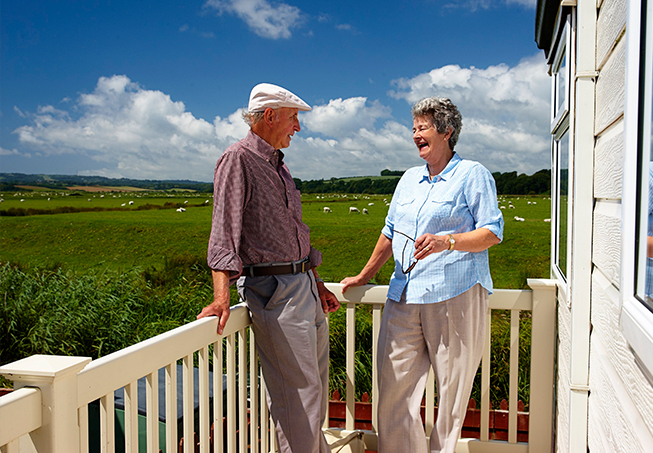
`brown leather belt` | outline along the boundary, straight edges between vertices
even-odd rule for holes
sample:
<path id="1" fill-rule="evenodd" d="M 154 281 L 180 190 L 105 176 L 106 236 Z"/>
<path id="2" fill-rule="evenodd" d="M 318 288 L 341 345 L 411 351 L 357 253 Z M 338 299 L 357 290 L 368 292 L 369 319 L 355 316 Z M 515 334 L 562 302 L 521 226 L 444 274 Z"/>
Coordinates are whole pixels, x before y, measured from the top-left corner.
<path id="1" fill-rule="evenodd" d="M 309 272 L 310 266 L 310 262 L 308 258 L 296 262 L 278 263 L 274 263 L 263 265 L 243 266 L 243 275 L 252 277 L 288 274 L 296 274 Z"/>

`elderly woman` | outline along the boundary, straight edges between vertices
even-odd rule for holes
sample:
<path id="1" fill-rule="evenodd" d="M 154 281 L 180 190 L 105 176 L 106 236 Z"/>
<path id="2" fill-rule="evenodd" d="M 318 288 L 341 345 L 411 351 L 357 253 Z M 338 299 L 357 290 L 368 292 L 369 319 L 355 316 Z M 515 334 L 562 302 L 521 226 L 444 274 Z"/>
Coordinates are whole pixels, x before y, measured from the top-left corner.
<path id="1" fill-rule="evenodd" d="M 378 443 L 380 452 L 453 452 L 459 437 L 474 379 L 482 354 L 489 294 L 492 290 L 487 248 L 502 241 L 503 219 L 497 203 L 495 183 L 489 171 L 479 163 L 463 159 L 453 151 L 463 124 L 457 107 L 448 99 L 435 97 L 421 100 L 412 107 L 413 140 L 426 164 L 406 170 L 397 187 L 382 231 L 371 257 L 359 275 L 343 279 L 343 293 L 350 287 L 366 284 L 389 258 L 394 254 L 395 270 L 391 279 L 382 321 L 378 347 L 379 403 Z M 420 406 L 430 365 L 434 370 L 438 391 L 438 418 L 427 446 L 420 416 Z"/>

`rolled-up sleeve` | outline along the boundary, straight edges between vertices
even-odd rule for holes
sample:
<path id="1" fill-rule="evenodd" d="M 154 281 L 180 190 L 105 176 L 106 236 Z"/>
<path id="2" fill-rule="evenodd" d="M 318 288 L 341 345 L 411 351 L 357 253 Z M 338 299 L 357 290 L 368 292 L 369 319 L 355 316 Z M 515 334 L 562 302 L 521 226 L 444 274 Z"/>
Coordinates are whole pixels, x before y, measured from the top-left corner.
<path id="1" fill-rule="evenodd" d="M 207 255 L 208 266 L 213 270 L 229 271 L 231 282 L 239 277 L 242 272 L 242 262 L 239 255 L 243 225 L 243 216 L 247 199 L 247 185 L 246 170 L 242 163 L 238 154 L 226 151 L 217 162 L 214 175 L 214 193 L 212 223 Z"/>
<path id="2" fill-rule="evenodd" d="M 465 197 L 475 222 L 475 228 L 485 228 L 495 234 L 501 242 L 503 238 L 504 219 L 498 205 L 496 187 L 494 179 L 491 173 L 483 166 L 477 165 L 470 174 L 466 182 L 464 190 Z"/>

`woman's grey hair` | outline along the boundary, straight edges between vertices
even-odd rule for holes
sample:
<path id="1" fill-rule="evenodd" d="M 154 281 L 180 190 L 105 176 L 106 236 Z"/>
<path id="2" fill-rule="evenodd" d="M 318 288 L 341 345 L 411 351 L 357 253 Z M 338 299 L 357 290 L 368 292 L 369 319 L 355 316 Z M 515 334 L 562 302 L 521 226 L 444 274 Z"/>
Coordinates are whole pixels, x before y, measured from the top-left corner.
<path id="1" fill-rule="evenodd" d="M 453 151 L 459 137 L 460 132 L 462 128 L 462 117 L 458 109 L 448 98 L 433 97 L 423 99 L 417 102 L 412 106 L 411 113 L 413 119 L 420 117 L 425 117 L 431 122 L 438 132 L 442 134 L 446 132 L 449 127 L 453 131 L 448 141 L 451 150 Z"/>
<path id="2" fill-rule="evenodd" d="M 263 119 L 264 115 L 264 111 L 253 112 L 249 112 L 247 109 L 243 109 L 242 113 L 242 117 L 244 120 L 248 125 L 248 126 L 252 127 Z"/>

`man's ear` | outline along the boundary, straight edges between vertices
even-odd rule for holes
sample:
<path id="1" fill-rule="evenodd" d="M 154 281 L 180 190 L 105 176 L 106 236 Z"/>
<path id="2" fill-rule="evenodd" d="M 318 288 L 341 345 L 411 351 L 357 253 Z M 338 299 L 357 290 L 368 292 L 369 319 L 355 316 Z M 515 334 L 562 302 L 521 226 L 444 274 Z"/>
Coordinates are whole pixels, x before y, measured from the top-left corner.
<path id="1" fill-rule="evenodd" d="M 272 125 L 274 122 L 276 118 L 276 113 L 272 108 L 268 107 L 264 112 L 264 119 L 268 125 Z"/>

